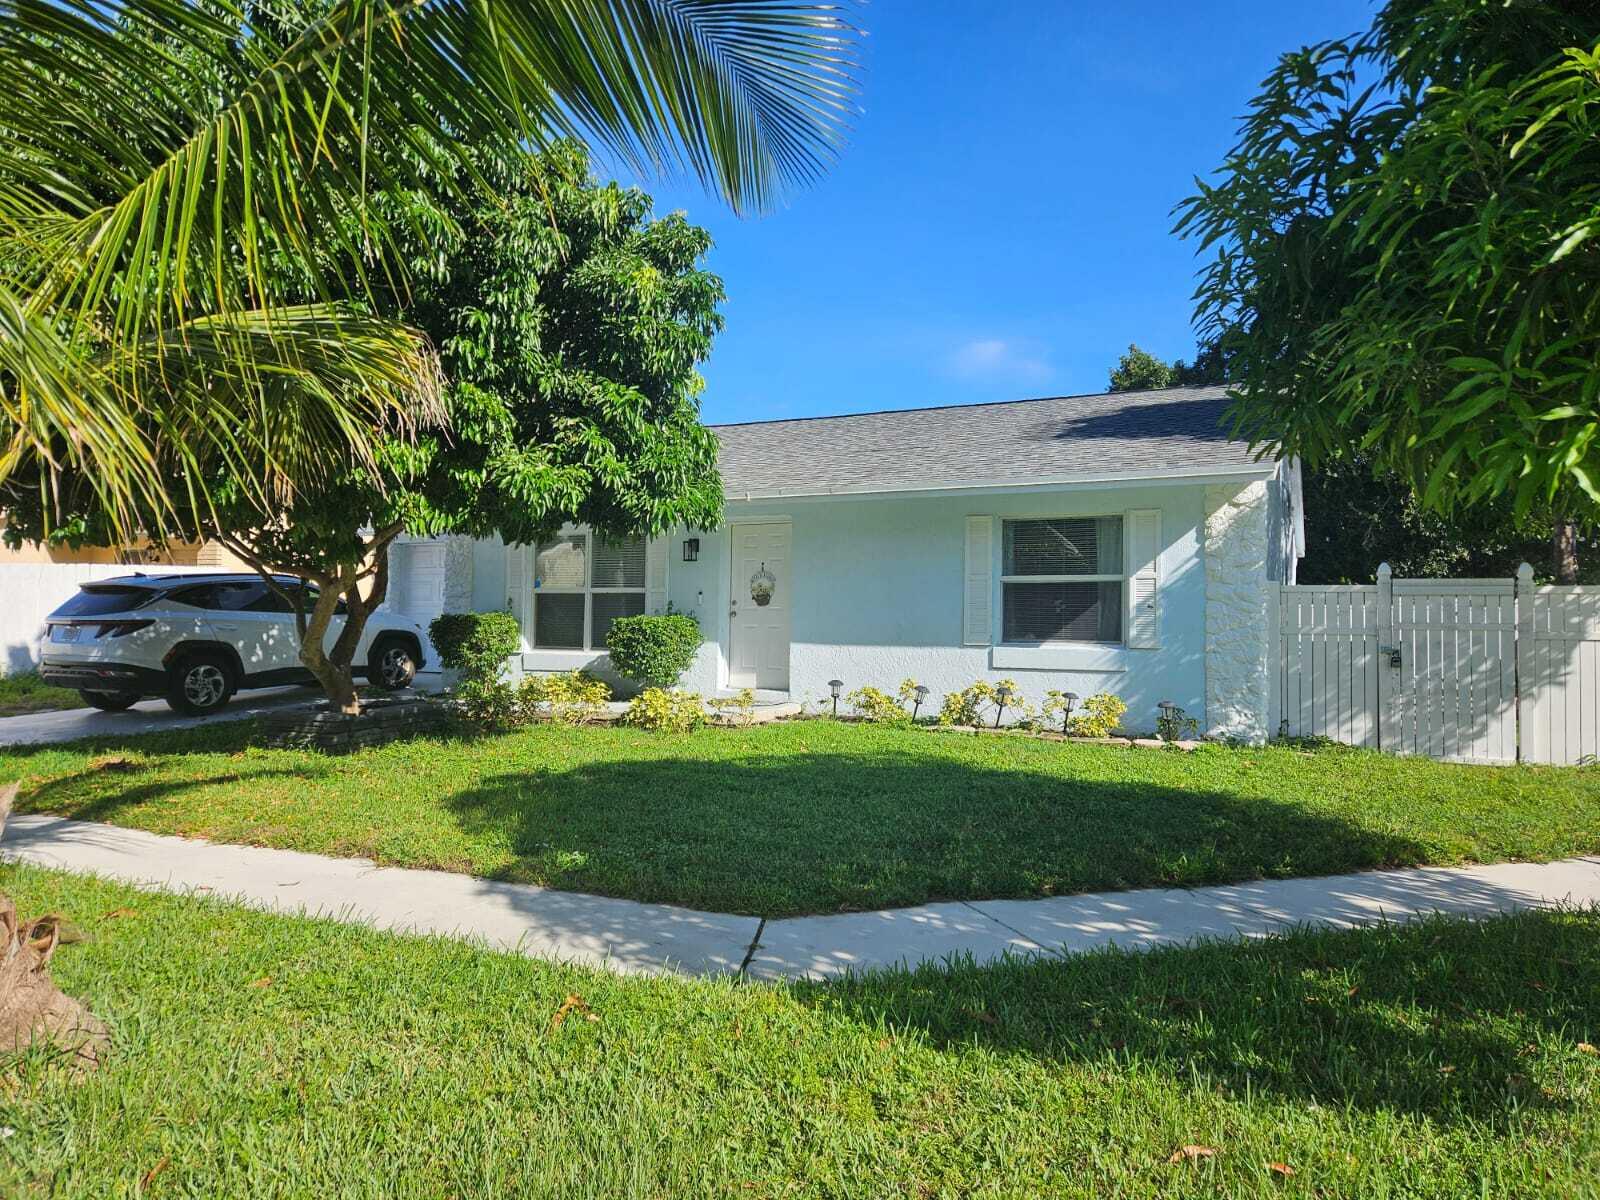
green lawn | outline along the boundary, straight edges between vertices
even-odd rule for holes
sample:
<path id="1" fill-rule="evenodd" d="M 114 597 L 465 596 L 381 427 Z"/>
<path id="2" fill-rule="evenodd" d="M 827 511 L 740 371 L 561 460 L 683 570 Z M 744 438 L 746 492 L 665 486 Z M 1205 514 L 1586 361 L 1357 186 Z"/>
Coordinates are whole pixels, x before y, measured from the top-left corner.
<path id="1" fill-rule="evenodd" d="M 36 712 L 87 707 L 81 697 L 73 690 L 46 685 L 36 672 L 0 675 L 0 718 Z"/>
<path id="2" fill-rule="evenodd" d="M 874 976 L 840 985 L 785 986 L 626 979 L 428 940 L 255 913 L 208 900 L 153 895 L 79 877 L 4 866 L 0 881 L 28 913 L 64 911 L 89 937 L 57 952 L 55 976 L 111 1024 L 115 1043 L 102 1070 L 76 1083 L 39 1055 L 0 1063 L 0 1195 L 304 1197 L 1105 1196 L 1584 1196 L 1600 1181 L 1600 1058 L 1583 1047 L 1600 1041 L 1600 913 L 1529 914 L 1477 925 L 1445 923 L 1131 955 L 1108 953 L 1055 963 Z M 1212 1147 L 1216 1157 L 1194 1163 L 1166 1161 L 1183 1144 Z"/>
<path id="3" fill-rule="evenodd" d="M 1027 897 L 1091 889 L 1330 873 L 1368 867 L 1554 857 L 1600 851 L 1600 771 L 1544 768 L 1488 769 L 1346 751 L 1206 749 L 1192 754 L 808 721 L 683 735 L 546 727 L 480 740 L 422 740 L 339 758 L 258 748 L 250 722 L 113 743 L 0 751 L 0 780 L 25 779 L 20 808 L 222 840 L 347 855 L 718 910 L 774 915 L 907 905 L 937 898 Z"/>

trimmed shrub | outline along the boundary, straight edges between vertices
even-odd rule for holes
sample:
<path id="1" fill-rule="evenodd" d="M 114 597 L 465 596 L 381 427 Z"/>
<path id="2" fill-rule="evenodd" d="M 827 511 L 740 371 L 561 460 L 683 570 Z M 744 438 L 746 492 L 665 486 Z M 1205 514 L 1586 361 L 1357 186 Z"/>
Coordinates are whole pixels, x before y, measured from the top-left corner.
<path id="1" fill-rule="evenodd" d="M 671 688 L 692 663 L 702 640 L 700 628 L 693 617 L 678 612 L 661 615 L 644 615 L 619 618 L 613 621 L 607 636 L 607 648 L 613 668 L 625 677 L 650 687 Z"/>
<path id="2" fill-rule="evenodd" d="M 458 687 L 456 693 L 462 716 L 470 723 L 490 729 L 505 729 L 514 728 L 526 723 L 518 704 L 516 689 L 507 681 L 495 678 L 486 680 L 469 680 Z"/>
<path id="3" fill-rule="evenodd" d="M 740 690 L 734 696 L 714 701 L 715 708 L 724 723 L 741 727 L 749 727 L 755 720 L 756 698 L 753 689 L 747 687 Z"/>
<path id="4" fill-rule="evenodd" d="M 517 692 L 516 705 L 520 724 L 527 724 L 546 719 L 556 724 L 577 725 L 593 720 L 601 714 L 611 697 L 610 688 L 605 682 L 585 672 L 576 670 L 571 672 L 525 676 Z"/>
<path id="5" fill-rule="evenodd" d="M 621 720 L 622 724 L 636 728 L 666 732 L 688 732 L 706 724 L 707 715 L 699 693 L 675 691 L 661 688 L 647 688 L 631 701 Z"/>
<path id="6" fill-rule="evenodd" d="M 1128 711 L 1126 704 L 1113 694 L 1103 692 L 1094 694 L 1084 701 L 1081 710 L 1068 721 L 1068 731 L 1071 735 L 1085 737 L 1109 737 L 1115 734 L 1120 725 L 1122 716 Z"/>
<path id="7" fill-rule="evenodd" d="M 998 691 L 1001 686 L 1008 687 L 1010 696 L 1003 711 L 1013 716 L 1013 723 L 1022 724 L 1032 723 L 1036 715 L 1035 710 L 1022 696 L 1014 680 L 1004 679 L 995 684 L 985 680 L 976 681 L 961 692 L 945 694 L 938 722 L 942 725 L 981 727 L 987 724 L 988 708 L 999 709 Z"/>
<path id="8" fill-rule="evenodd" d="M 1188 715 L 1183 708 L 1174 705 L 1170 710 L 1158 710 L 1157 727 L 1157 735 L 1160 740 L 1170 743 L 1184 739 L 1197 737 L 1198 731 L 1198 720 Z"/>
<path id="9" fill-rule="evenodd" d="M 506 612 L 444 613 L 430 623 L 429 634 L 444 667 L 459 671 L 467 682 L 484 683 L 497 679 L 506 659 L 518 651 L 521 644 L 520 628 L 514 616 Z"/>
<path id="10" fill-rule="evenodd" d="M 854 713 L 868 723 L 895 724 L 910 723 L 911 714 L 903 708 L 896 698 L 875 687 L 865 686 L 847 694 L 844 699 Z"/>

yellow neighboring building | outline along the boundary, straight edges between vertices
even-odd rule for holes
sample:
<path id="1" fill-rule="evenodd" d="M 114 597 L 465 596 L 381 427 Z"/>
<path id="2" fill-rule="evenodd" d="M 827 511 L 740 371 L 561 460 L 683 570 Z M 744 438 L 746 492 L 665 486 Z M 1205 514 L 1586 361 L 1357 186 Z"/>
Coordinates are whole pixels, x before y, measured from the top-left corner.
<path id="1" fill-rule="evenodd" d="M 131 566 L 162 565 L 212 567 L 227 571 L 250 571 L 249 566 L 219 543 L 209 541 L 202 543 L 173 544 L 164 548 L 156 548 L 147 543 L 118 548 L 84 546 L 76 550 L 66 546 L 52 547 L 25 544 L 17 549 L 11 549 L 0 542 L 0 566 L 34 564 L 123 564 Z"/>

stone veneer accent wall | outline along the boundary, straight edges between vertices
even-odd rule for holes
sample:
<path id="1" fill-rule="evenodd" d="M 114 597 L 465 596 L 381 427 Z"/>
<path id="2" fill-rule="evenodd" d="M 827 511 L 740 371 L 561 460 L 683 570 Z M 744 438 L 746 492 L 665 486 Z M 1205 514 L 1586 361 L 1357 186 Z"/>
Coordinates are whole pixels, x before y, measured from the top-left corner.
<path id="1" fill-rule="evenodd" d="M 1204 556 L 1206 579 L 1206 707 L 1204 729 L 1208 735 L 1261 743 L 1267 736 L 1269 693 L 1268 493 L 1266 483 L 1259 481 L 1243 485 L 1208 485 L 1205 495 Z"/>
<path id="2" fill-rule="evenodd" d="M 471 612 L 474 608 L 474 540 L 465 536 L 451 536 L 444 539 L 445 549 L 444 611 L 448 613 Z"/>

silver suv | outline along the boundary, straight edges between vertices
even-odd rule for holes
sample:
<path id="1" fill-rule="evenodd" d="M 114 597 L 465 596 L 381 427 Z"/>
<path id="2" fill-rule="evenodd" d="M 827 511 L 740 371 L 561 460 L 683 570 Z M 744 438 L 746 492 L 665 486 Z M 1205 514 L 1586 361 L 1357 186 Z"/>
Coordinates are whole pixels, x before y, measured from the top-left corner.
<path id="1" fill-rule="evenodd" d="M 87 703 L 108 711 L 124 710 L 145 696 L 161 696 L 178 712 L 198 716 L 221 709 L 236 690 L 314 681 L 299 659 L 300 643 L 292 604 L 255 574 L 184 574 L 129 575 L 80 585 L 80 592 L 49 615 L 41 648 L 40 676 L 53 685 L 77 689 Z M 356 674 L 389 691 L 407 687 L 425 664 L 424 649 L 429 643 L 420 624 L 381 608 L 367 621 L 354 661 Z M 302 588 L 307 611 L 316 599 L 315 586 L 295 577 L 275 576 L 274 581 L 289 595 Z M 337 638 L 344 624 L 343 605 L 326 633 L 328 645 Z"/>

